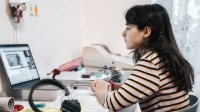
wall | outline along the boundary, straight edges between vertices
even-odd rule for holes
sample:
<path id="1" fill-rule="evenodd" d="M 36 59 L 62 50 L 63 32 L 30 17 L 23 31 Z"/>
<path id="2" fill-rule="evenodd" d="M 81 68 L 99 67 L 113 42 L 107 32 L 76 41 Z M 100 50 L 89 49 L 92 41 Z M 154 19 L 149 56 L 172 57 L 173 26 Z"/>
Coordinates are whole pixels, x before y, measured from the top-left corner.
<path id="1" fill-rule="evenodd" d="M 124 12 L 129 8 L 134 5 L 139 4 L 151 3 L 151 1 L 149 0 L 117 0 L 119 1 L 113 0 L 81 0 L 85 2 L 82 3 L 82 10 L 83 8 L 81 15 L 83 19 L 81 20 L 82 26 L 83 45 L 89 45 L 95 43 L 102 43 L 108 45 L 111 50 L 115 52 L 120 53 L 124 55 L 126 55 L 131 51 L 126 50 L 126 48 L 123 37 L 121 36 L 123 29 L 124 31 L 125 25 Z"/>
<path id="2" fill-rule="evenodd" d="M 38 5 L 39 9 L 39 16 L 37 17 L 32 16 L 28 15 L 28 11 L 26 11 L 26 12 L 23 23 L 21 23 L 18 27 L 18 43 L 29 43 L 31 47 L 34 57 L 36 63 L 40 73 L 41 77 L 45 77 L 47 73 L 48 72 L 53 68 L 57 67 L 61 64 L 67 61 L 80 55 L 82 43 L 81 42 L 81 36 L 79 24 L 79 17 L 80 19 L 79 10 L 80 3 L 79 0 L 59 0 L 59 3 L 55 0 L 33 0 L 32 4 L 36 3 Z"/>

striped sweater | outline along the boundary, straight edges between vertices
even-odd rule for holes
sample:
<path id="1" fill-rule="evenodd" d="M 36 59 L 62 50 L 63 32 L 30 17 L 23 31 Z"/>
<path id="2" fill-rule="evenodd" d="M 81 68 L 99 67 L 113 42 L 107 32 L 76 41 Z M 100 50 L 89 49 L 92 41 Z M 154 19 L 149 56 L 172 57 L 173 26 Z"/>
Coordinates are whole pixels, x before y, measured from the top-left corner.
<path id="1" fill-rule="evenodd" d="M 104 107 L 114 111 L 120 110 L 133 104 L 137 102 L 139 102 L 141 108 L 143 112 L 152 112 L 179 111 L 185 109 L 189 107 L 189 97 L 188 93 L 184 90 L 178 90 L 177 85 L 175 85 L 174 80 L 173 74 L 171 74 L 167 71 L 165 71 L 165 66 L 163 62 L 163 60 L 161 60 L 156 52 L 149 51 L 143 55 L 135 65 L 132 73 L 123 85 L 117 90 L 112 91 L 108 92 L 105 96 Z"/>

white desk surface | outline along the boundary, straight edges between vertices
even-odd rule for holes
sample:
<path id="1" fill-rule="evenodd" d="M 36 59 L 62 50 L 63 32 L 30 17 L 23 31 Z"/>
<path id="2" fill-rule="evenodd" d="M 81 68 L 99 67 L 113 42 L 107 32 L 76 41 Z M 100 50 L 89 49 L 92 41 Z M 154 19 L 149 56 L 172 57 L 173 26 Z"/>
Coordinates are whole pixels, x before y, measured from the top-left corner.
<path id="1" fill-rule="evenodd" d="M 79 88 L 75 90 L 76 89 L 70 89 L 69 90 L 71 94 L 74 99 L 78 99 L 81 105 L 82 112 L 108 112 L 109 110 L 102 107 L 98 102 L 95 95 L 90 89 L 89 87 L 84 89 L 80 88 L 79 90 Z M 40 103 L 44 103 L 46 104 L 46 108 L 51 107 L 61 108 L 60 107 L 61 103 L 61 99 L 57 98 L 55 101 L 51 102 L 35 102 L 35 104 Z M 140 108 L 137 102 L 136 104 L 117 112 L 141 112 Z M 20 104 L 24 106 L 26 110 L 27 109 L 31 109 L 30 108 L 28 101 L 15 101 L 15 104 Z M 65 82 L 62 82 L 64 85 L 67 85 L 69 89 L 69 83 L 70 84 L 72 84 L 74 82 L 78 82 L 73 80 L 74 81 L 66 80 L 67 83 L 65 84 Z M 66 74 L 63 74 L 59 76 L 58 78 L 58 80 L 61 76 L 62 78 L 60 78 L 65 80 L 65 78 L 63 77 L 70 76 Z M 77 80 L 77 75 L 80 77 L 79 74 L 74 75 L 69 75 L 72 76 L 74 76 L 71 78 Z M 24 112 L 28 112 L 26 111 L 21 111 Z M 105 78 L 104 76 L 103 78 Z M 59 92 L 58 94 L 60 94 Z"/>
<path id="2" fill-rule="evenodd" d="M 79 103 L 80 102 L 82 110 L 82 112 L 108 112 L 108 110 L 104 108 L 98 103 L 94 93 L 91 90 L 87 89 L 83 90 L 85 89 L 75 89 L 77 90 L 70 89 L 70 92 L 71 94 L 74 99 L 78 99 Z M 50 107 L 56 108 L 60 108 L 61 103 L 61 99 L 60 97 L 58 98 L 54 101 L 50 102 L 52 101 L 46 102 L 48 101 L 42 102 L 44 101 L 36 101 L 35 104 L 40 103 L 45 103 L 47 109 L 48 108 L 52 108 Z M 24 106 L 26 110 L 27 109 L 31 109 L 30 108 L 28 101 L 15 101 L 15 104 L 20 104 Z M 66 99 L 71 98 L 69 97 L 65 98 L 67 97 L 63 98 L 63 99 L 67 98 Z M 62 93 L 59 90 L 58 94 Z M 24 112 L 26 112 L 25 110 Z"/>
<path id="3" fill-rule="evenodd" d="M 80 101 L 81 106 L 81 110 L 83 110 L 80 112 L 109 112 L 109 110 L 102 107 L 98 102 L 96 98 L 94 93 L 91 90 L 87 89 L 83 90 L 85 89 L 80 89 L 74 90 L 70 89 L 71 94 L 74 99 L 78 99 L 79 103 Z M 37 102 L 36 100 L 35 104 L 40 103 L 44 103 L 46 104 L 46 108 L 60 108 L 61 103 L 61 99 L 59 98 L 58 97 L 55 101 L 43 102 L 44 101 Z M 135 104 L 120 111 L 117 112 L 141 112 L 140 108 L 137 102 L 136 104 Z M 26 107 L 25 108 L 22 112 L 29 112 L 31 111 L 26 111 L 26 109 L 30 109 L 30 107 L 28 101 L 15 101 L 15 104 L 20 104 Z M 58 94 L 62 93 L 60 92 L 60 90 Z"/>

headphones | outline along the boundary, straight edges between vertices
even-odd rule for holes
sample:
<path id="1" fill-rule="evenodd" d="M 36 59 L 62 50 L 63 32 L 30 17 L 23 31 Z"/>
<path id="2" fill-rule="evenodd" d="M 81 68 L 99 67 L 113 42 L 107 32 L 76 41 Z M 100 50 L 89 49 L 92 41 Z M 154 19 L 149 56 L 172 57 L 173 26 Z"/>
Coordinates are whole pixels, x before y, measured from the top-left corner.
<path id="1" fill-rule="evenodd" d="M 29 95 L 29 104 L 32 109 L 36 112 L 43 112 L 37 108 L 33 102 L 33 99 L 32 98 L 34 90 L 40 86 L 45 85 L 53 85 L 65 91 L 65 96 L 71 95 L 70 94 L 70 93 L 66 87 L 59 82 L 55 80 L 51 79 L 43 79 L 39 81 L 31 88 Z M 77 101 L 79 100 L 64 100 L 61 105 L 60 111 L 61 109 L 62 111 L 63 112 L 79 112 L 81 111 L 81 107 L 79 102 Z"/>

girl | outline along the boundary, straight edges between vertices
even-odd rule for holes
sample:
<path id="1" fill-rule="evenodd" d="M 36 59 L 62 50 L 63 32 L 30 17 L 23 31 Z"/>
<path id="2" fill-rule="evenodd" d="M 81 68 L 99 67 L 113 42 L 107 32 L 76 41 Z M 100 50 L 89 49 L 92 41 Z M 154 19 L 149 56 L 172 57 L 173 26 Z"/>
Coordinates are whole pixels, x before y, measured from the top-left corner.
<path id="1" fill-rule="evenodd" d="M 161 6 L 157 4 L 153 4 L 151 5 L 139 5 L 132 7 L 127 11 L 125 15 L 126 23 L 126 28 L 122 34 L 124 38 L 126 45 L 127 49 L 134 49 L 133 59 L 136 63 L 131 74 L 124 84 L 110 83 L 103 80 L 96 80 L 91 83 L 91 89 L 95 92 L 97 97 L 101 103 L 104 107 L 114 111 L 120 110 L 129 106 L 137 102 L 139 102 L 141 108 L 143 112 L 149 112 L 153 111 L 157 112 L 168 111 L 180 111 L 185 109 L 189 107 L 189 97 L 188 92 L 192 91 L 192 87 L 194 82 L 194 73 L 193 69 L 186 59 L 184 58 L 179 49 L 174 36 L 170 22 L 169 17 L 165 9 Z M 113 86 L 115 90 L 109 91 L 109 86 Z"/>

